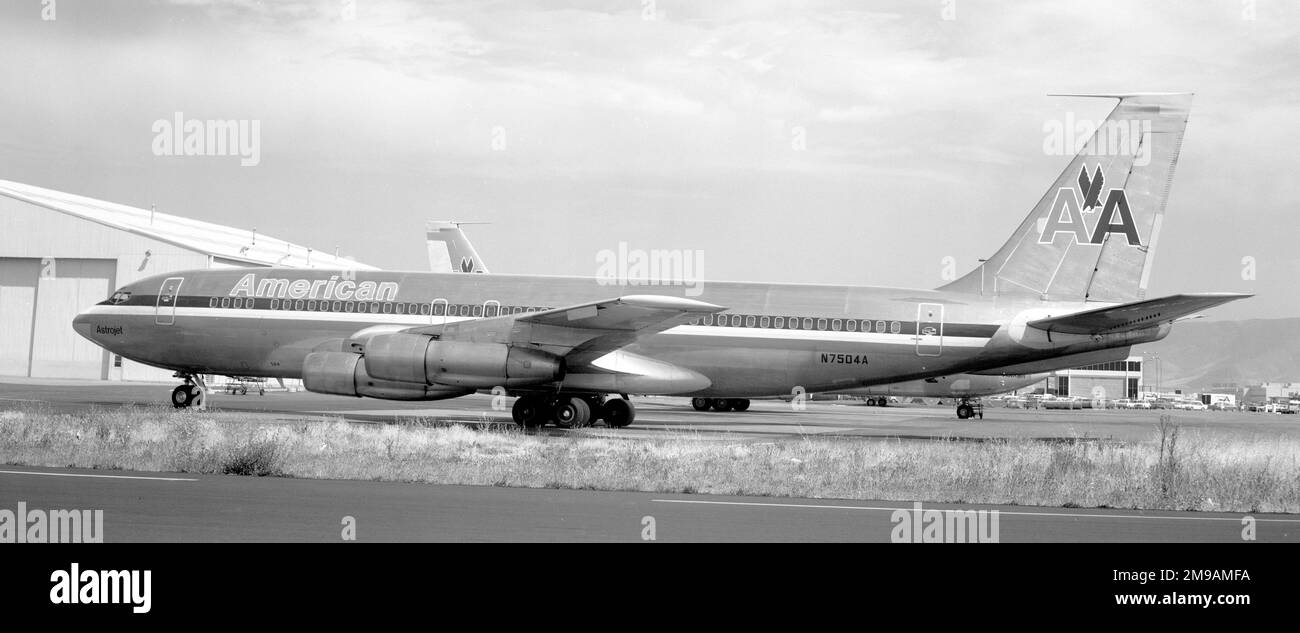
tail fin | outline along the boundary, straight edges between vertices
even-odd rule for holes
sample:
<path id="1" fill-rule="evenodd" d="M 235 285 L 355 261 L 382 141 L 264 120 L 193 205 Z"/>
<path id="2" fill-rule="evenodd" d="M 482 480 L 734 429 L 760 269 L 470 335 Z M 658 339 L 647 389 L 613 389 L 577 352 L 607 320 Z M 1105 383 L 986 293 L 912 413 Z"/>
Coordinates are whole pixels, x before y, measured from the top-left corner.
<path id="1" fill-rule="evenodd" d="M 1034 294 L 1045 300 L 1128 302 L 1145 298 L 1149 274 L 1192 99 L 1192 94 L 1072 95 L 1118 98 L 1118 104 L 1017 229 L 1011 239 L 977 269 L 940 289 L 989 295 Z M 1062 129 L 1064 139 L 1072 138 L 1073 130 Z"/>
<path id="2" fill-rule="evenodd" d="M 463 223 L 448 221 L 429 221 L 426 225 L 426 237 L 431 271 L 439 272 L 489 273 L 488 269 L 460 227 Z"/>

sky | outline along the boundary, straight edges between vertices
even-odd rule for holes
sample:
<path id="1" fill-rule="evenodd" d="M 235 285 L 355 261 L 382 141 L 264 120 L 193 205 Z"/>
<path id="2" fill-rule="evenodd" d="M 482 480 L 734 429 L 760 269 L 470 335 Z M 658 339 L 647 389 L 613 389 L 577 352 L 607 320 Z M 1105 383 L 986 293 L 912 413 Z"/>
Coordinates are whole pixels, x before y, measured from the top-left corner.
<path id="1" fill-rule="evenodd" d="M 625 248 L 696 253 L 705 279 L 834 283 L 931 288 L 974 267 L 1005 241 L 1070 159 L 1045 150 L 1045 125 L 1066 120 L 1102 120 L 1113 102 L 1048 94 L 1171 91 L 1196 93 L 1153 269 L 1150 296 L 1199 291 L 1252 292 L 1258 296 L 1212 310 L 1215 319 L 1300 317 L 1297 149 L 1300 145 L 1300 5 L 1279 0 L 1014 2 L 721 2 L 626 0 L 580 2 L 248 1 L 0 0 L 0 178 L 235 226 L 393 269 L 427 270 L 423 226 L 431 218 L 489 223 L 466 230 L 493 272 L 595 276 L 604 252 Z M 257 164 L 239 157 L 159 154 L 157 125 L 181 118 L 257 123 Z"/>

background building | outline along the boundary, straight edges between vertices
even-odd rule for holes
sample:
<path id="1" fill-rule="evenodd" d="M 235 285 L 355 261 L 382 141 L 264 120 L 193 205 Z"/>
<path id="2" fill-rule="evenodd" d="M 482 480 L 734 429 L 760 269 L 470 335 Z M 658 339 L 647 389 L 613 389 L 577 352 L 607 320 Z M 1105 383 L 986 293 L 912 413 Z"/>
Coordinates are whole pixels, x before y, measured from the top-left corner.
<path id="1" fill-rule="evenodd" d="M 1051 394 L 1060 397 L 1076 396 L 1088 399 L 1100 398 L 1112 400 L 1128 398 L 1133 399 L 1138 398 L 1142 375 L 1143 365 L 1141 356 L 1130 356 L 1124 361 L 1114 361 L 1054 372 L 1030 391 Z"/>
<path id="2" fill-rule="evenodd" d="M 0 180 L 0 216 L 3 220 L 0 248 L 0 375 L 14 376 L 124 380 L 158 380 L 170 377 L 170 373 L 117 357 L 76 334 L 70 325 L 74 316 L 87 307 L 106 299 L 115 288 L 148 276 L 187 269 L 280 266 L 369 269 L 373 267 L 243 229 L 233 228 Z"/>

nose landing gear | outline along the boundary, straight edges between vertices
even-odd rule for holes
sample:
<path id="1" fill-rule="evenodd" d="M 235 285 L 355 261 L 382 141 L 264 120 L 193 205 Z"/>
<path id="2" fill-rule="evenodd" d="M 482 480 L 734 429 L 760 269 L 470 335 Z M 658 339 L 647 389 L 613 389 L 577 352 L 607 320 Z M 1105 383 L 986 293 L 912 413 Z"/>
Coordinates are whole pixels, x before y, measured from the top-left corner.
<path id="1" fill-rule="evenodd" d="M 972 418 L 977 415 L 983 420 L 983 405 L 978 399 L 973 402 L 968 398 L 963 397 L 956 408 L 956 413 L 958 418 L 963 420 Z"/>
<path id="2" fill-rule="evenodd" d="M 181 378 L 186 382 L 172 390 L 171 401 L 175 408 L 193 408 L 197 410 L 207 410 L 207 398 L 209 391 L 201 375 L 178 372 L 173 377 Z"/>

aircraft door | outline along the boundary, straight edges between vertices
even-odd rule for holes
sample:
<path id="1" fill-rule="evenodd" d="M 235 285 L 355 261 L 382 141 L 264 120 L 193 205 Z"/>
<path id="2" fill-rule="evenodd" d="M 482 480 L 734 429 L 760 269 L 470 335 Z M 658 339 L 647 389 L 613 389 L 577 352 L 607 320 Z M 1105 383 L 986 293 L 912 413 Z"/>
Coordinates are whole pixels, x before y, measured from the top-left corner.
<path id="1" fill-rule="evenodd" d="M 179 277 L 165 279 L 160 289 L 156 304 L 156 325 L 173 325 L 175 318 L 175 310 L 180 288 L 184 279 Z"/>
<path id="2" fill-rule="evenodd" d="M 430 323 L 433 325 L 445 325 L 449 306 L 447 299 L 443 298 L 438 298 L 432 301 L 431 312 L 431 319 Z"/>
<path id="3" fill-rule="evenodd" d="M 940 356 L 942 352 L 942 344 L 944 308 L 943 304 L 929 303 L 919 303 L 916 322 L 916 352 L 918 356 Z"/>

